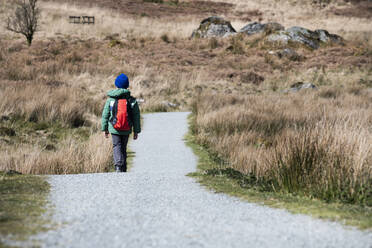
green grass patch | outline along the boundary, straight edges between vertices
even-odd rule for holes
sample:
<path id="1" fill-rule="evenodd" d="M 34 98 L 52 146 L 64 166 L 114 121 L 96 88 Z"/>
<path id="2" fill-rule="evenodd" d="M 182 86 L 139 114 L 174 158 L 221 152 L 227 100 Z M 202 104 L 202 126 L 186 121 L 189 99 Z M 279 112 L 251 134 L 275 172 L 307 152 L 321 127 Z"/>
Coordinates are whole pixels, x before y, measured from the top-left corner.
<path id="1" fill-rule="evenodd" d="M 361 229 L 372 229 L 372 208 L 349 204 L 335 203 L 327 203 L 323 201 L 303 196 L 273 192 L 268 192 L 256 187 L 252 182 L 249 175 L 245 175 L 229 167 L 205 147 L 198 145 L 191 131 L 186 137 L 186 143 L 191 147 L 193 151 L 198 157 L 198 171 L 188 175 L 195 178 L 200 183 L 209 189 L 217 193 L 225 193 L 248 201 L 276 208 L 286 209 L 292 213 L 299 214 L 306 214 L 314 217 L 333 221 L 337 221 L 343 224 L 355 226 Z M 191 129 L 193 124 L 191 123 Z"/>
<path id="2" fill-rule="evenodd" d="M 7 237 L 9 234 L 13 240 L 27 240 L 28 237 L 42 231 L 47 231 L 46 225 L 48 222 L 43 216 L 46 211 L 47 196 L 50 190 L 50 186 L 43 176 L 19 175 L 18 173 L 0 172 L 0 236 Z M 5 245 L 0 242 L 0 246 Z"/>

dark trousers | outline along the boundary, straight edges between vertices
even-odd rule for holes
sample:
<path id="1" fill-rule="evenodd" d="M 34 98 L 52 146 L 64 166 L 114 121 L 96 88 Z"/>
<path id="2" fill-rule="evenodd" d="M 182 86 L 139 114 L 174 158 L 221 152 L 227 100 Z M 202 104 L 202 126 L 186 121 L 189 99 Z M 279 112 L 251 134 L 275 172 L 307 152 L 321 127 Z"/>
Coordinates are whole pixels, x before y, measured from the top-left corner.
<path id="1" fill-rule="evenodd" d="M 120 135 L 112 134 L 113 150 L 114 163 L 115 167 L 119 167 L 121 171 L 126 172 L 127 170 L 127 150 L 126 152 L 129 135 Z"/>

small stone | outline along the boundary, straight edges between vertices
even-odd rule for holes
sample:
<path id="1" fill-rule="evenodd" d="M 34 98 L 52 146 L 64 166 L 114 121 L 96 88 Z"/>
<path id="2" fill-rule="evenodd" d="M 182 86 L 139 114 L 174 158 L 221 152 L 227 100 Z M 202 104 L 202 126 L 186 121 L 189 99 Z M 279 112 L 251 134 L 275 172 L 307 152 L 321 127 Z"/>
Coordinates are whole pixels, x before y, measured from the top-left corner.
<path id="1" fill-rule="evenodd" d="M 175 108 L 179 106 L 179 104 L 174 103 L 166 101 L 163 101 L 162 103 L 163 105 L 168 107 Z"/>
<path id="2" fill-rule="evenodd" d="M 293 92 L 297 92 L 303 89 L 317 89 L 317 87 L 313 84 L 311 83 L 297 82 L 293 84 L 292 84 L 290 88 L 291 89 L 286 90 L 286 92 L 290 92 L 289 91 Z"/>

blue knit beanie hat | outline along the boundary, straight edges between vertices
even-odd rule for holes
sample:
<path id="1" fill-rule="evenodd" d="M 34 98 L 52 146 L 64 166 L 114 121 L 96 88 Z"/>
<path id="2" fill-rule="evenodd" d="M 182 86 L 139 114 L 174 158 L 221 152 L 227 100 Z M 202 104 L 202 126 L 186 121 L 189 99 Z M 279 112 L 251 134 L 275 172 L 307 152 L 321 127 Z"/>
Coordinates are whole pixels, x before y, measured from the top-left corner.
<path id="1" fill-rule="evenodd" d="M 126 89 L 129 87 L 129 81 L 128 77 L 124 74 L 122 74 L 118 76 L 115 81 L 115 85 L 117 88 L 121 88 Z"/>

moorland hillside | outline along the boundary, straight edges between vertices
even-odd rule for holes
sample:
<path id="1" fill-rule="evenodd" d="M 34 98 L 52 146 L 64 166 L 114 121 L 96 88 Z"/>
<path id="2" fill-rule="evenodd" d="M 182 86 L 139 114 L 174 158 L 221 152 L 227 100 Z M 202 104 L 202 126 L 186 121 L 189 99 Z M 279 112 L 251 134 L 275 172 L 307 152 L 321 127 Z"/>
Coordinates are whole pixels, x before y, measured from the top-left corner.
<path id="1" fill-rule="evenodd" d="M 173 111 L 194 109 L 193 132 L 199 142 L 223 159 L 228 166 L 253 177 L 258 186 L 266 190 L 293 192 L 302 191 L 313 197 L 371 205 L 372 161 L 371 107 L 372 93 L 371 63 L 372 59 L 371 1 L 309 1 L 273 0 L 233 1 L 156 1 L 144 0 L 68 1 L 51 0 L 38 2 L 41 11 L 40 28 L 30 48 L 23 38 L 1 28 L 0 51 L 0 98 L 1 120 L 0 124 L 1 170 L 12 170 L 37 174 L 109 171 L 111 158 L 109 144 L 99 133 L 99 118 L 106 92 L 110 89 L 117 74 L 124 72 L 130 77 L 132 94 L 140 100 L 142 111 Z M 251 35 L 239 32 L 225 37 L 191 38 L 192 32 L 199 27 L 201 21 L 210 16 L 222 16 L 237 31 L 254 21 L 263 24 L 276 22 L 286 30 L 296 25 L 311 30 L 321 29 L 342 37 L 342 42 L 323 43 L 315 49 L 298 42 L 280 43 L 267 41 L 267 36 L 284 30 L 258 32 Z M 96 25 L 81 25 L 68 23 L 69 15 L 90 15 L 96 18 Z M 3 21 L 14 8 L 10 1 L 2 0 L 0 10 L 0 17 Z M 302 83 L 314 85 L 311 89 L 294 89 Z"/>

